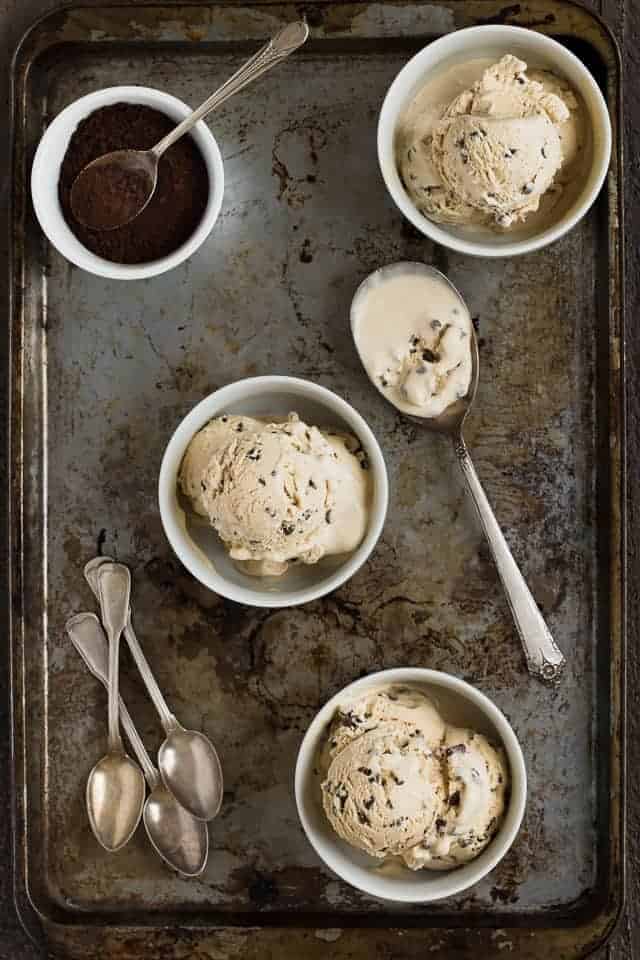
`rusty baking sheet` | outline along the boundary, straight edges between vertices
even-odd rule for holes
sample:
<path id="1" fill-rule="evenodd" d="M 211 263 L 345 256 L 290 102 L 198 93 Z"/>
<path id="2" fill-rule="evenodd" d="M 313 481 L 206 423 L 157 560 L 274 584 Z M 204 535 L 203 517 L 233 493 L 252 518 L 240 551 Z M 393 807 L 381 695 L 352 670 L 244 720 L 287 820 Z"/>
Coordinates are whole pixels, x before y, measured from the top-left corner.
<path id="1" fill-rule="evenodd" d="M 57 956 L 262 958 L 461 957 L 567 958 L 581 956 L 610 932 L 622 899 L 624 595 L 623 404 L 619 175 L 620 69 L 614 42 L 599 20 L 573 4 L 551 0 L 504 8 L 491 0 L 433 3 L 229 4 L 71 9 L 40 21 L 23 41 L 14 63 L 13 120 L 15 163 L 13 215 L 11 567 L 16 899 L 24 924 Z M 607 188 L 587 220 L 552 248 L 514 260 L 480 262 L 435 248 L 403 221 L 384 192 L 375 156 L 375 123 L 383 94 L 404 61 L 428 40 L 462 25 L 505 19 L 549 32 L 582 56 L 600 80 L 612 112 L 615 146 Z M 291 779 L 298 743 L 317 708 L 340 687 L 364 672 L 400 664 L 444 668 L 480 685 L 506 711 L 524 747 L 531 785 L 525 825 L 511 853 L 487 880 L 465 895 L 421 908 L 375 902 L 336 879 L 320 864 L 297 823 Z M 228 603 L 200 587 L 177 563 L 163 537 L 155 499 L 161 452 L 182 415 L 205 394 L 237 377 L 285 372 L 318 380 L 365 412 L 384 449 L 392 486 L 391 509 L 382 540 L 366 568 L 334 595 L 299 609 L 260 611 Z M 160 87 L 195 105 L 278 25 L 303 11 L 313 28 L 309 47 L 210 119 L 225 160 L 227 182 L 221 219 L 203 249 L 181 268 L 149 282 L 120 283 L 89 276 L 62 260 L 43 239 L 30 207 L 27 185 L 33 151 L 48 120 L 70 101 L 101 86 L 134 82 Z M 169 702 L 186 725 L 205 729 L 219 747 L 228 785 L 222 814 L 211 826 L 212 855 L 203 878 L 185 882 L 163 869 L 140 833 L 117 857 L 101 852 L 90 833 L 82 800 L 87 771 L 104 750 L 105 696 L 74 654 L 62 626 L 69 613 L 93 605 L 81 575 L 82 563 L 102 549 L 133 567 L 135 625 Z M 402 420 L 368 384 L 350 341 L 346 309 L 359 280 L 374 267 L 401 258 L 433 261 L 464 292 L 480 325 L 482 378 L 467 438 L 501 523 L 571 666 L 558 691 L 529 680 L 503 594 L 447 445 Z M 158 747 L 162 731 L 126 659 L 124 690 L 148 747 Z"/>

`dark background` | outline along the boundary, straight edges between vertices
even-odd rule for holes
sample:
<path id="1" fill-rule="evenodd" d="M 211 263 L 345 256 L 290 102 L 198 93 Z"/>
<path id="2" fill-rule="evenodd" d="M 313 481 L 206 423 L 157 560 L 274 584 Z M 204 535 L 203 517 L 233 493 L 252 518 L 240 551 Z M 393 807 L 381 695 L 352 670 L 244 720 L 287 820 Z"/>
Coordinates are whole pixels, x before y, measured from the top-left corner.
<path id="1" fill-rule="evenodd" d="M 626 318 L 628 433 L 628 662 L 628 733 L 627 904 L 619 928 L 609 944 L 594 955 L 599 960 L 640 960 L 640 714 L 634 709 L 640 695 L 640 651 L 635 642 L 640 622 L 640 590 L 634 573 L 640 562 L 640 485 L 636 480 L 640 463 L 640 321 L 638 317 L 640 278 L 640 0 L 585 0 L 584 5 L 600 13 L 614 31 L 622 50 L 624 66 L 624 205 L 626 228 Z M 0 645 L 0 809 L 5 814 L 0 816 L 0 960 L 32 960 L 38 955 L 20 928 L 13 906 L 11 879 L 10 816 L 9 704 L 8 699 L 8 641 Z M 0 87 L 5 122 L 4 149 L 0 161 L 1 209 L 7 211 L 10 193 L 10 160 L 8 128 L 10 63 L 15 48 L 24 31 L 37 17 L 63 6 L 62 0 L 0 0 L 0 48 L 2 52 Z M 0 299 L 7 315 L 7 270 L 0 273 Z M 0 257 L 6 265 L 8 228 L 0 233 Z M 0 377 L 0 407 L 5 409 L 7 377 Z M 0 482 L 7 497 L 6 457 L 0 466 Z M 5 514 L 0 514 L 0 543 L 5 541 Z M 8 636 L 6 605 L 2 612 L 3 635 Z M 81 0 L 87 6 L 98 5 L 99 0 Z M 1 582 L 5 582 L 5 572 L 0 565 Z M 2 338 L 1 350 L 5 350 L 6 338 Z M 129 0 L 134 7 L 141 0 Z"/>

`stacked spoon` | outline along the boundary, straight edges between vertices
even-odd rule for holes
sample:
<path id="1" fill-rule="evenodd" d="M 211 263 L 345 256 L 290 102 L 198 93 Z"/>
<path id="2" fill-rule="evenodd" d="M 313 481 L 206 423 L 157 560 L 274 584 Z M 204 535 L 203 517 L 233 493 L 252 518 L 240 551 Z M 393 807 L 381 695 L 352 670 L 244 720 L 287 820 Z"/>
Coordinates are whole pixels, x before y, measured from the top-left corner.
<path id="1" fill-rule="evenodd" d="M 208 855 L 208 834 L 206 822 L 216 816 L 222 803 L 223 779 L 219 758 L 213 745 L 204 734 L 183 728 L 170 711 L 153 675 L 132 627 L 130 605 L 131 577 L 127 567 L 107 557 L 97 557 L 85 566 L 85 577 L 100 605 L 102 625 L 94 613 L 80 613 L 70 618 L 66 625 L 69 636 L 88 668 L 106 687 L 108 694 L 108 752 L 93 768 L 87 781 L 86 800 L 90 826 L 99 843 L 109 852 L 118 851 L 129 841 L 143 817 L 147 835 L 156 853 L 170 866 L 185 876 L 197 876 L 205 869 Z M 154 766 L 119 693 L 119 641 L 123 633 L 164 728 L 166 737 L 158 753 L 158 769 Z M 125 752 L 120 732 L 121 723 L 140 766 Z M 145 778 L 151 792 L 145 801 Z"/>

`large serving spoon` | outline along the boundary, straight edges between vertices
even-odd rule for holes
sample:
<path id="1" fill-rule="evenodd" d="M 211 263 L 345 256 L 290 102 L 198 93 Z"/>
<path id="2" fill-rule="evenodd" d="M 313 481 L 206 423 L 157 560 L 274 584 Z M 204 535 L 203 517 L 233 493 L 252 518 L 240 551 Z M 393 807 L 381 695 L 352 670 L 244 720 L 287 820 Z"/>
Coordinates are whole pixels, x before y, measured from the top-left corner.
<path id="1" fill-rule="evenodd" d="M 199 107 L 149 150 L 117 150 L 101 156 L 84 167 L 73 182 L 70 195 L 71 209 L 77 221 L 92 229 L 109 230 L 123 226 L 138 216 L 151 200 L 157 185 L 159 160 L 166 150 L 190 130 L 200 120 L 254 80 L 260 77 L 304 44 L 309 34 L 308 25 L 303 21 L 298 21 L 284 27 Z"/>
<path id="2" fill-rule="evenodd" d="M 211 741 L 202 733 L 184 728 L 170 711 L 147 662 L 133 629 L 129 610 L 124 633 L 137 667 L 162 723 L 166 736 L 158 754 L 158 764 L 163 782 L 182 806 L 198 819 L 205 821 L 213 819 L 219 811 L 223 794 L 223 775 L 218 755 Z M 109 557 L 97 557 L 85 566 L 85 578 L 96 595 L 102 567 L 113 563 Z"/>
<path id="3" fill-rule="evenodd" d="M 407 414 L 413 422 L 419 423 L 429 430 L 449 436 L 494 559 L 524 650 L 529 672 L 546 683 L 554 684 L 559 682 L 566 663 L 565 659 L 554 640 L 503 535 L 474 467 L 463 437 L 463 427 L 475 399 L 479 380 L 479 360 L 477 339 L 472 327 L 469 340 L 472 353 L 472 374 L 467 394 L 450 405 L 438 417 L 421 417 Z M 356 292 L 351 307 L 351 327 L 356 347 L 366 369 L 361 347 L 366 335 L 359 320 L 363 312 L 365 300 L 372 287 L 397 274 L 401 264 L 391 264 L 376 271 L 364 280 Z M 412 271 L 447 284 L 467 314 L 468 309 L 460 293 L 443 273 L 425 264 L 412 263 L 407 265 Z"/>
<path id="4" fill-rule="evenodd" d="M 152 762 L 123 700 L 119 697 L 120 720 L 149 786 L 150 793 L 144 804 L 143 820 L 148 838 L 156 853 L 171 867 L 186 877 L 194 877 L 202 874 L 207 862 L 209 841 L 207 828 L 204 822 L 193 817 L 181 806 L 163 784 L 159 774 Z M 68 620 L 66 627 L 71 640 L 89 670 L 109 692 L 108 671 L 108 650 L 105 635 L 98 618 L 93 613 L 81 613 Z"/>
<path id="5" fill-rule="evenodd" d="M 89 821 L 96 839 L 108 852 L 116 852 L 127 843 L 135 831 L 141 818 L 145 792 L 144 778 L 140 769 L 124 750 L 119 727 L 118 672 L 119 639 L 125 624 L 129 602 L 130 577 L 112 564 L 102 566 L 97 586 L 103 613 L 103 620 L 109 639 L 108 662 L 109 691 L 108 702 L 108 753 L 94 766 L 87 781 L 86 798 Z M 104 603 L 105 592 L 112 592 L 115 585 L 118 598 L 115 602 Z"/>

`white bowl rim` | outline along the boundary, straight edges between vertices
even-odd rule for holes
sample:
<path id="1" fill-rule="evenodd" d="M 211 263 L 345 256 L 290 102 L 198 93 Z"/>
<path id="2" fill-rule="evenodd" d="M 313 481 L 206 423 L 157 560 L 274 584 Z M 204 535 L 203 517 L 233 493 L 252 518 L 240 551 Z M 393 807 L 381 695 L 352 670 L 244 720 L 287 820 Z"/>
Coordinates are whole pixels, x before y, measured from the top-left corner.
<path id="1" fill-rule="evenodd" d="M 204 121 L 200 120 L 191 131 L 207 167 L 209 178 L 209 196 L 202 218 L 191 236 L 179 247 L 166 257 L 140 264 L 120 264 L 98 256 L 83 245 L 71 231 L 59 210 L 65 229 L 64 236 L 60 236 L 43 209 L 41 193 L 42 169 L 50 164 L 52 149 L 58 129 L 73 112 L 82 111 L 78 122 L 94 110 L 121 100 L 148 105 L 151 100 L 154 107 L 161 111 L 163 106 L 183 119 L 194 109 L 175 96 L 153 87 L 129 84 L 106 87 L 86 94 L 70 103 L 58 113 L 47 127 L 39 141 L 32 164 L 30 182 L 32 201 L 36 217 L 48 240 L 65 259 L 85 271 L 104 278 L 129 280 L 146 279 L 169 271 L 193 255 L 206 240 L 217 220 L 222 206 L 224 191 L 224 167 L 219 147 L 213 134 Z M 61 163 L 68 145 L 68 138 L 59 154 Z"/>
<path id="2" fill-rule="evenodd" d="M 296 806 L 301 824 L 308 840 L 318 856 L 332 871 L 348 884 L 375 898 L 393 902 L 414 903 L 432 902 L 461 893 L 477 883 L 489 874 L 509 851 L 520 829 L 525 811 L 527 795 L 527 774 L 522 748 L 511 725 L 502 711 L 489 697 L 472 684 L 445 671 L 416 667 L 403 667 L 380 670 L 357 679 L 340 690 L 321 707 L 307 729 L 299 748 L 294 777 Z M 319 849 L 314 830 L 306 815 L 303 796 L 313 764 L 315 745 L 340 704 L 373 686 L 387 685 L 392 683 L 419 684 L 443 687 L 470 701 L 486 715 L 498 734 L 508 757 L 511 773 L 511 793 L 507 810 L 508 821 L 503 823 L 495 837 L 483 853 L 483 866 L 478 867 L 478 861 L 471 861 L 463 866 L 438 873 L 442 881 L 439 891 L 425 896 L 418 886 L 401 896 L 391 894 L 393 881 L 372 871 L 370 876 L 379 882 L 369 885 L 357 884 Z M 346 847 L 336 835 L 335 843 Z"/>
<path id="3" fill-rule="evenodd" d="M 378 161 L 382 177 L 390 196 L 400 211 L 420 232 L 449 249 L 459 253 L 490 258 L 506 258 L 533 252 L 553 243 L 573 229 L 589 210 L 597 198 L 609 170 L 612 146 L 612 132 L 609 112 L 603 95 L 591 72 L 578 57 L 553 38 L 530 28 L 500 24 L 484 24 L 454 30 L 428 43 L 401 68 L 387 91 L 379 115 L 377 131 L 377 145 Z M 561 62 L 570 63 L 581 75 L 591 90 L 599 116 L 603 141 L 603 160 L 591 188 L 568 216 L 533 237 L 499 245 L 464 238 L 455 235 L 422 214 L 408 197 L 398 177 L 393 156 L 393 166 L 399 183 L 391 182 L 386 172 L 389 168 L 389 153 L 393 155 L 395 134 L 399 114 L 407 103 L 412 82 L 398 109 L 391 102 L 404 86 L 405 80 L 434 50 L 447 52 L 437 60 L 436 66 L 445 62 L 450 47 L 453 55 L 461 37 L 472 35 L 491 35 L 497 41 L 511 39 L 515 42 L 529 42 L 552 54 Z"/>
<path id="4" fill-rule="evenodd" d="M 227 384 L 202 399 L 180 422 L 169 440 L 163 456 L 159 475 L 158 488 L 160 515 L 165 534 L 175 554 L 196 579 L 215 593 L 245 605 L 267 608 L 281 608 L 303 604 L 331 593 L 352 577 L 367 560 L 377 544 L 385 523 L 389 496 L 387 470 L 382 452 L 374 433 L 360 413 L 349 403 L 330 389 L 303 378 L 278 375 L 268 375 L 247 378 Z M 223 409 L 232 410 L 233 404 L 255 393 L 267 391 L 297 392 L 324 404 L 346 422 L 362 442 L 367 451 L 375 484 L 374 501 L 365 537 L 357 548 L 329 575 L 316 585 L 283 592 L 270 592 L 235 585 L 210 568 L 206 569 L 196 557 L 184 551 L 184 534 L 171 508 L 171 498 L 175 491 L 177 472 L 188 443 L 202 426 Z"/>

